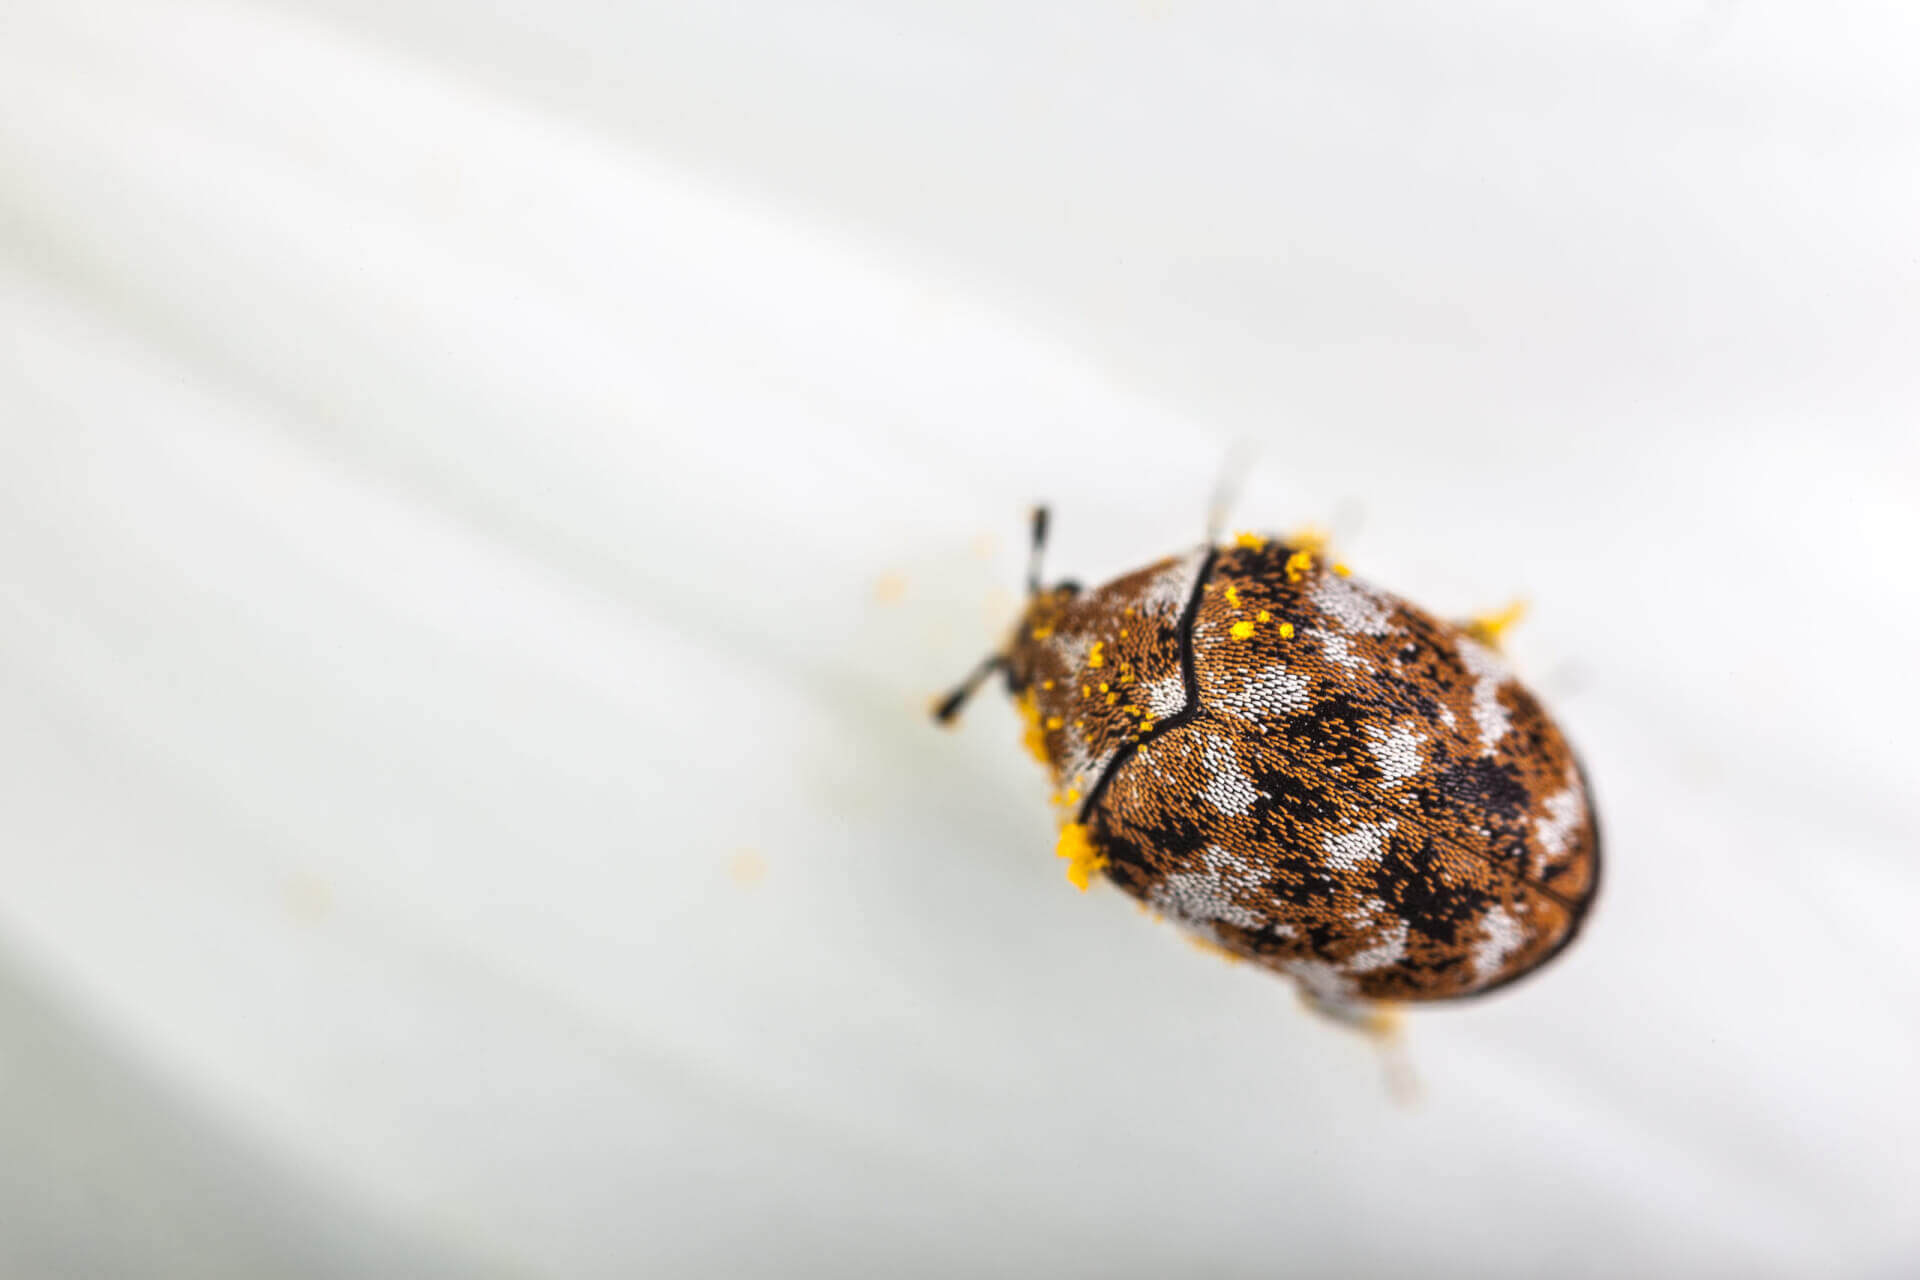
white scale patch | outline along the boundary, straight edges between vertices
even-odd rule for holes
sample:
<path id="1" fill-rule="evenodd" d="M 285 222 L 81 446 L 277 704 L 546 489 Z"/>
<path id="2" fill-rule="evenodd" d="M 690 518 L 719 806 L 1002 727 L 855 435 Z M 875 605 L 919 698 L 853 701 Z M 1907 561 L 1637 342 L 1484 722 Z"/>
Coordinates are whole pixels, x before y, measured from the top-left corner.
<path id="1" fill-rule="evenodd" d="M 1396 726 L 1391 733 L 1384 732 L 1374 726 L 1369 726 L 1370 749 L 1380 768 L 1385 786 L 1392 786 L 1400 781 L 1418 774 L 1425 764 L 1420 746 L 1428 740 L 1427 735 L 1414 732 L 1403 726 Z"/>
<path id="2" fill-rule="evenodd" d="M 1140 686 L 1136 696 L 1149 715 L 1157 720 L 1174 715 L 1185 708 L 1186 694 L 1183 678 L 1177 673 Z"/>
<path id="3" fill-rule="evenodd" d="M 1577 772 L 1570 767 L 1566 776 L 1567 785 L 1565 789 L 1547 798 L 1543 804 L 1544 813 L 1535 819 L 1534 830 L 1548 865 L 1557 862 L 1565 853 L 1575 832 L 1586 818 L 1586 802 Z"/>
<path id="4" fill-rule="evenodd" d="M 1509 713 L 1499 698 L 1499 691 L 1512 677 L 1511 671 L 1500 657 L 1489 648 L 1463 635 L 1457 640 L 1457 648 L 1463 663 L 1476 680 L 1473 695 L 1472 714 L 1481 739 L 1481 755 L 1492 755 L 1500 739 L 1507 733 L 1511 725 Z"/>
<path id="5" fill-rule="evenodd" d="M 1061 661 L 1070 669 L 1079 673 L 1083 679 L 1092 670 L 1087 665 L 1092 649 L 1099 637 L 1089 634 L 1072 634 L 1058 633 L 1044 643 L 1058 654 Z"/>
<path id="6" fill-rule="evenodd" d="M 1286 962 L 1285 969 L 1300 985 L 1305 992 L 1318 1001 L 1337 1006 L 1351 999 L 1355 986 L 1342 969 L 1324 961 L 1296 959 Z"/>
<path id="7" fill-rule="evenodd" d="M 1149 902 L 1153 908 L 1183 924 L 1205 933 L 1212 924 L 1223 923 L 1249 928 L 1259 927 L 1263 918 L 1258 912 L 1233 902 L 1234 892 L 1259 889 L 1258 875 L 1239 866 L 1233 856 L 1216 845 L 1204 850 L 1202 870 L 1172 874 L 1154 889 Z"/>
<path id="8" fill-rule="evenodd" d="M 1376 636 L 1386 634 L 1393 607 L 1391 603 L 1373 590 L 1343 575 L 1323 572 L 1317 579 L 1310 593 L 1312 603 L 1335 620 L 1348 633 Z"/>
<path id="9" fill-rule="evenodd" d="M 1350 973 L 1369 973 L 1385 968 L 1399 961 L 1405 954 L 1409 931 L 1406 920 L 1389 916 L 1388 937 L 1371 947 L 1348 958 L 1342 965 Z M 1387 912 L 1387 904 L 1379 899 L 1373 899 L 1370 904 L 1376 915 Z"/>
<path id="10" fill-rule="evenodd" d="M 1343 869 L 1352 869 L 1364 862 L 1378 862 L 1383 856 L 1383 840 L 1397 828 L 1397 820 L 1390 819 L 1382 823 L 1362 825 L 1353 830 L 1328 836 L 1323 839 L 1323 849 L 1332 864 Z"/>
<path id="11" fill-rule="evenodd" d="M 1475 947 L 1470 961 L 1477 980 L 1485 980 L 1497 974 L 1508 957 L 1525 942 L 1525 932 L 1520 923 L 1504 905 L 1497 905 L 1488 911 L 1483 919 L 1484 934 Z"/>
<path id="12" fill-rule="evenodd" d="M 1221 813 L 1231 815 L 1245 815 L 1263 794 L 1257 790 L 1241 769 L 1237 755 L 1231 743 L 1217 734 L 1206 738 L 1203 759 L 1209 775 L 1208 783 L 1201 793 Z"/>
<path id="13" fill-rule="evenodd" d="M 1309 694 L 1310 683 L 1307 677 L 1292 673 L 1282 664 L 1272 664 L 1252 674 L 1240 690 L 1215 699 L 1218 709 L 1249 719 L 1256 720 L 1273 716 L 1303 712 L 1311 706 Z"/>
<path id="14" fill-rule="evenodd" d="M 1177 617 L 1182 613 L 1191 598 L 1199 572 L 1207 553 L 1204 548 L 1172 564 L 1149 582 L 1140 599 L 1140 606 L 1143 610 L 1157 614 L 1170 613 Z"/>
<path id="15" fill-rule="evenodd" d="M 1371 670 L 1371 664 L 1351 653 L 1351 641 L 1347 635 L 1316 628 L 1308 632 L 1321 646 L 1329 660 L 1351 670 Z"/>

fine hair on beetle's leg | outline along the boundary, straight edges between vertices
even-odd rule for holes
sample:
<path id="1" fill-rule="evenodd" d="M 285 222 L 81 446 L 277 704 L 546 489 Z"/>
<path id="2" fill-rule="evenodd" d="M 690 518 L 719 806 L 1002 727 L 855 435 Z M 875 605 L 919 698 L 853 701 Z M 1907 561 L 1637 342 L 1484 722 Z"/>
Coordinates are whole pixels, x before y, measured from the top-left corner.
<path id="1" fill-rule="evenodd" d="M 1029 596 L 1039 595 L 1041 589 L 1041 565 L 1049 527 L 1049 509 L 1044 503 L 1034 506 L 1032 513 L 1030 553 L 1027 582 Z"/>
<path id="2" fill-rule="evenodd" d="M 988 677 L 1007 666 L 1005 656 L 993 653 L 985 659 L 951 692 L 937 705 L 933 713 L 936 722 L 945 725 L 952 723 L 964 704 Z"/>
<path id="3" fill-rule="evenodd" d="M 1244 438 L 1235 438 L 1229 445 L 1221 461 L 1219 473 L 1208 509 L 1207 530 L 1207 545 L 1217 544 L 1223 535 L 1229 513 L 1236 502 L 1246 474 L 1251 469 L 1255 456 L 1255 448 Z"/>

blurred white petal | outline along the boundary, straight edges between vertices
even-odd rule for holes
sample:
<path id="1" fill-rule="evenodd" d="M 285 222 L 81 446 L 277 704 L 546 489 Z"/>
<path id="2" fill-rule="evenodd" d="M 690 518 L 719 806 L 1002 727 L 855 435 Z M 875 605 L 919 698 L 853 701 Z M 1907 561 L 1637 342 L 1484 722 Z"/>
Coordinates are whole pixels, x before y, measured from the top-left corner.
<path id="1" fill-rule="evenodd" d="M 12 1175 L 0 1183 L 8 1271 L 276 1274 L 1875 1274 L 1920 1265 L 1920 799 L 1915 798 L 1920 478 L 1913 17 L 1894 6 L 1830 22 L 1737 6 L 1619 6 L 1562 21 L 1486 1 L 1449 20 L 1341 4 L 1283 15 L 1265 6 L 717 6 L 212 4 L 16 4 L 0 28 L 0 954 Z M 1021 504 L 1056 502 L 1054 568 L 1092 581 L 1192 541 L 1227 438 L 1263 446 L 1238 518 L 1267 527 L 1363 511 L 1350 555 L 1367 575 L 1454 614 L 1529 592 L 1536 610 L 1516 646 L 1584 749 L 1608 825 L 1608 887 L 1589 938 L 1512 994 L 1414 1019 L 1423 1104 L 1392 1106 L 1369 1050 L 1303 1015 L 1281 984 L 1194 953 L 1110 893 L 1073 894 L 1053 862 L 1042 786 L 991 698 L 951 737 L 925 724 L 924 701 L 992 644 L 1018 576 Z"/>

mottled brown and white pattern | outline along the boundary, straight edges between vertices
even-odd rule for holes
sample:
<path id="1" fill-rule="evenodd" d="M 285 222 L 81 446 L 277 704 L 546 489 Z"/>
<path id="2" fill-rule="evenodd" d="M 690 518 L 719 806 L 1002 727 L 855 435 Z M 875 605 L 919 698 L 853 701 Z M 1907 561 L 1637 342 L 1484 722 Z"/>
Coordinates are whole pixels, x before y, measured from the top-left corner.
<path id="1" fill-rule="evenodd" d="M 1282 541 L 1244 537 L 1233 546 L 1171 558 L 1084 594 L 1068 586 L 1037 594 L 1006 656 L 1008 684 L 1031 714 L 1037 748 L 1052 769 L 1081 858 L 1127 892 L 1226 950 L 1294 977 L 1317 1004 L 1436 999 L 1486 991 L 1535 969 L 1570 943 L 1598 887 L 1598 832 L 1582 773 L 1564 737 L 1494 649 L 1473 635 Z"/>

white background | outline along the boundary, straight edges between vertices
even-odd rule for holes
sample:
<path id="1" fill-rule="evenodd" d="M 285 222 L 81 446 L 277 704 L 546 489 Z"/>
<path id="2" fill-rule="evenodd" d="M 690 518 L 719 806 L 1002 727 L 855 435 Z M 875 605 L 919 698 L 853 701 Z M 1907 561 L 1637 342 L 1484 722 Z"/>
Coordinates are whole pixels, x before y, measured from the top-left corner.
<path id="1" fill-rule="evenodd" d="M 8 1275 L 1909 1275 L 1920 1266 L 1920 676 L 1920 251 L 1920 18 L 1909 4 L 1661 3 L 733 3 L 14 0 L 0 16 L 0 1265 Z M 1358 573 L 1451 615 L 1530 597 L 1512 653 L 1582 747 L 1609 836 L 1606 894 L 1581 945 L 1512 992 L 1413 1019 L 1419 1104 L 1396 1106 L 1366 1045 L 1308 1017 L 1275 979 L 1198 954 L 1109 891 L 1074 894 L 1053 858 L 1044 786 L 995 697 L 947 736 L 924 722 L 925 701 L 996 642 L 1017 588 L 1025 503 L 1056 504 L 1055 571 L 1093 581 L 1190 544 L 1231 440 L 1257 446 L 1238 525 L 1334 524 Z"/>

